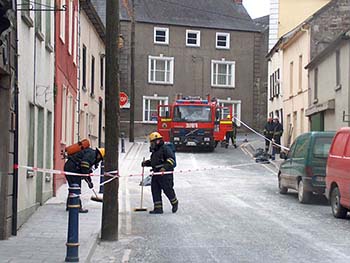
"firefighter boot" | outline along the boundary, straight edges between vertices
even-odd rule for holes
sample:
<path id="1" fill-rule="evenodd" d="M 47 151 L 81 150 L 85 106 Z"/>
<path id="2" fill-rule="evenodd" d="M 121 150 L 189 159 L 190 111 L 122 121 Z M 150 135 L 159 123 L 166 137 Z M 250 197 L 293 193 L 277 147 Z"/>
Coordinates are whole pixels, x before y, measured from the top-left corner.
<path id="1" fill-rule="evenodd" d="M 170 200 L 172 207 L 172 213 L 176 213 L 178 209 L 178 201 L 176 197 L 174 199 Z"/>
<path id="2" fill-rule="evenodd" d="M 154 210 L 153 210 L 148 213 L 153 214 L 163 214 L 163 210 L 162 203 L 161 201 L 159 202 L 155 202 L 154 205 Z"/>

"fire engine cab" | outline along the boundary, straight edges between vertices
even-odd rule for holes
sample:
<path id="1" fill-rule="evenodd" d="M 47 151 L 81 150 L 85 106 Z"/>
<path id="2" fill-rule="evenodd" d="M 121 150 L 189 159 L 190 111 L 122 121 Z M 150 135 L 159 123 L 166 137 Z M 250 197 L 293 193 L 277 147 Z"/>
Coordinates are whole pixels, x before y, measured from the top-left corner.
<path id="1" fill-rule="evenodd" d="M 227 116 L 222 116 L 223 107 L 220 107 L 215 98 L 211 100 L 209 94 L 207 99 L 202 99 L 199 97 L 187 97 L 179 98 L 172 104 L 158 106 L 158 131 L 163 137 L 165 142 L 172 142 L 176 148 L 185 147 L 195 147 L 206 148 L 212 152 L 219 142 L 224 140 L 227 131 L 232 130 L 232 119 Z M 231 115 L 232 117 L 232 109 L 228 109 Z"/>

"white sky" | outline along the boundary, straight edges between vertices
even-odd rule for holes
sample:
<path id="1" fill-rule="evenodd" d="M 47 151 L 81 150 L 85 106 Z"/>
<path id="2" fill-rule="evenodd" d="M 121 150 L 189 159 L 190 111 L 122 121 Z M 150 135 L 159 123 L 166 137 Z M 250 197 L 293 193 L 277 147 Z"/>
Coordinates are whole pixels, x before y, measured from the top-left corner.
<path id="1" fill-rule="evenodd" d="M 264 16 L 269 14 L 270 0 L 243 0 L 243 4 L 250 15 L 253 19 L 255 18 Z"/>

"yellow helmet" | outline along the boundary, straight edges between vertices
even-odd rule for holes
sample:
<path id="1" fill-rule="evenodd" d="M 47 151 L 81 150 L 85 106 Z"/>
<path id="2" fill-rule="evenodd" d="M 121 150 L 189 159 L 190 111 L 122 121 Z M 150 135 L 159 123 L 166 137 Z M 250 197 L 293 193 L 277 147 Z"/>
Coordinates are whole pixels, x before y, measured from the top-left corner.
<path id="1" fill-rule="evenodd" d="M 100 154 L 103 159 L 105 155 L 105 148 L 96 148 L 96 149 Z"/>
<path id="2" fill-rule="evenodd" d="M 227 119 L 231 119 L 231 115 L 227 115 Z"/>
<path id="3" fill-rule="evenodd" d="M 149 140 L 152 141 L 156 140 L 157 139 L 162 139 L 163 138 L 161 134 L 157 132 L 154 132 L 149 135 Z"/>

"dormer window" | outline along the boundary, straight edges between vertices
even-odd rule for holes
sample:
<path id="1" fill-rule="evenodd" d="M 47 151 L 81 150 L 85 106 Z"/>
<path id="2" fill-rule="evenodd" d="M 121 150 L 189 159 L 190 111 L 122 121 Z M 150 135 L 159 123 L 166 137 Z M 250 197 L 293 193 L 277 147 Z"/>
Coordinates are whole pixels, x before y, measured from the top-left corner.
<path id="1" fill-rule="evenodd" d="M 168 45 L 169 43 L 169 28 L 165 28 L 155 27 L 154 30 L 154 43 L 157 44 L 161 44 Z"/>
<path id="2" fill-rule="evenodd" d="M 216 35 L 216 48 L 219 49 L 229 49 L 230 47 L 230 34 L 228 33 L 223 33 L 217 32 Z"/>

